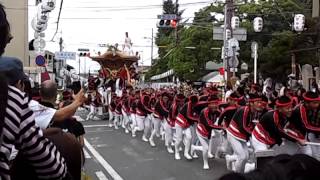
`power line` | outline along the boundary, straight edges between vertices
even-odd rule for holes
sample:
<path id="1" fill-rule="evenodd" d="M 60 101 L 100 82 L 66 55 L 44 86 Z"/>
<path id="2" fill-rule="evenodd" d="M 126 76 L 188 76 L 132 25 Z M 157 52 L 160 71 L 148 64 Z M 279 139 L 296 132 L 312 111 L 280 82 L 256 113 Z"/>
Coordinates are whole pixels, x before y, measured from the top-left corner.
<path id="1" fill-rule="evenodd" d="M 53 36 L 51 41 L 53 41 L 55 37 L 58 32 L 59 27 L 60 19 L 61 14 L 63 5 L 63 0 L 61 0 L 61 2 L 58 16 L 56 30 Z"/>
<path id="2" fill-rule="evenodd" d="M 164 6 L 161 4 L 154 4 L 152 5 L 131 6 L 97 6 L 84 6 L 70 7 L 66 7 L 64 8 L 71 9 L 100 9 L 117 10 L 132 10 L 148 8 L 161 8 Z M 180 3 L 179 6 L 186 6 L 190 5 L 205 4 L 212 3 L 212 1 L 197 1 L 199 2 L 185 3 Z"/>

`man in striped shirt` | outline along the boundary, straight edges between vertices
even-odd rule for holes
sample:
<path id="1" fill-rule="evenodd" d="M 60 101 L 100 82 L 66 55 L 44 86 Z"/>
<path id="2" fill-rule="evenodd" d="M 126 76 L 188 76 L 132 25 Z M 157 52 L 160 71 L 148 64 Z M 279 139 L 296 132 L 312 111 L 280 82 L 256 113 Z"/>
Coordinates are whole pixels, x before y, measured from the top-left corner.
<path id="1" fill-rule="evenodd" d="M 0 175 L 1 179 L 10 180 L 10 175 L 9 158 L 13 145 L 19 150 L 32 166 L 40 179 L 62 179 L 66 176 L 67 170 L 64 158 L 60 154 L 56 147 L 47 139 L 43 137 L 43 134 L 39 127 L 35 124 L 33 113 L 28 106 L 28 98 L 21 90 L 23 87 L 22 78 L 24 78 L 22 63 L 18 59 L 5 57 L 0 57 L 0 113 Z M 0 3 L 0 56 L 4 53 L 5 48 L 12 38 L 10 34 L 10 29 L 3 6 Z"/>

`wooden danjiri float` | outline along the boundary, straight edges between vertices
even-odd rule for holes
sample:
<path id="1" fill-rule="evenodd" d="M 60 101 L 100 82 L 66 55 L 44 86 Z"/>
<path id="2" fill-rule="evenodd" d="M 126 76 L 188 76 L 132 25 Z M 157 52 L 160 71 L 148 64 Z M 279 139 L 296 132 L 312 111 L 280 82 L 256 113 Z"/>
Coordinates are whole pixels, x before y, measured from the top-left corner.
<path id="1" fill-rule="evenodd" d="M 124 88 L 129 86 L 133 87 L 138 79 L 138 75 L 136 72 L 136 68 L 140 57 L 138 53 L 134 54 L 131 48 L 132 44 L 130 39 L 126 33 L 125 43 L 122 51 L 119 50 L 117 44 L 113 46 L 109 46 L 107 51 L 101 55 L 100 53 L 96 56 L 90 57 L 92 60 L 97 62 L 102 66 L 99 73 L 99 77 L 105 80 L 105 87 L 111 87 L 112 92 L 116 92 L 117 96 L 121 96 Z"/>

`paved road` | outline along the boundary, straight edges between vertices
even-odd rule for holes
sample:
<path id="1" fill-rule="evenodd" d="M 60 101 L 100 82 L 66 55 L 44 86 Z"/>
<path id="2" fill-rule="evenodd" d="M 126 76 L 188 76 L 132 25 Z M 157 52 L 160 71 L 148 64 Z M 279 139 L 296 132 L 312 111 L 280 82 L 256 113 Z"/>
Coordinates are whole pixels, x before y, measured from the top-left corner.
<path id="1" fill-rule="evenodd" d="M 86 133 L 85 137 L 87 141 L 85 149 L 88 155 L 86 159 L 85 171 L 94 179 L 98 179 L 103 180 L 107 179 L 142 180 L 140 179 L 149 180 L 147 179 L 158 180 L 211 180 L 216 179 L 227 172 L 224 160 L 220 159 L 214 159 L 210 160 L 211 170 L 202 170 L 202 159 L 201 158 L 189 161 L 183 158 L 179 161 L 174 160 L 174 155 L 169 155 L 165 149 L 164 142 L 159 139 L 156 140 L 157 147 L 152 147 L 147 143 L 141 140 L 141 134 L 138 134 L 136 138 L 132 138 L 129 134 L 125 134 L 123 130 L 115 130 L 106 126 L 107 121 L 88 121 L 84 122 Z M 84 114 L 79 114 L 83 118 Z"/>

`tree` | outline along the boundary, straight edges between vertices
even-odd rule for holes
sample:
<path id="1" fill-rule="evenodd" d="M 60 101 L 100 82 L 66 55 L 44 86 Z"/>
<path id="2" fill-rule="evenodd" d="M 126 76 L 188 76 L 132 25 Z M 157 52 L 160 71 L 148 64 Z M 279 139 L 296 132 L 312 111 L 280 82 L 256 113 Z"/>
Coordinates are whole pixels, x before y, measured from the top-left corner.
<path id="1" fill-rule="evenodd" d="M 168 59 L 165 58 L 166 54 L 170 51 L 170 47 L 175 43 L 175 38 L 174 33 L 175 29 L 167 28 L 158 28 L 158 32 L 155 39 L 155 44 L 159 47 L 158 52 L 159 57 L 158 58 L 155 63 L 151 68 L 146 75 L 146 77 L 148 80 L 151 76 L 162 73 L 168 70 Z M 175 5 L 172 0 L 165 0 L 167 1 L 163 1 L 163 14 L 177 14 L 180 16 L 182 15 L 183 11 L 179 11 L 179 4 Z"/>
<path id="2" fill-rule="evenodd" d="M 248 28 L 248 38 L 247 42 L 242 42 L 241 44 L 240 59 L 249 64 L 249 71 L 252 71 L 253 62 L 251 58 L 251 42 L 255 41 L 259 43 L 259 55 L 258 64 L 259 72 L 261 72 L 264 77 L 271 77 L 276 80 L 283 81 L 291 72 L 291 60 L 290 51 L 294 49 L 298 49 L 306 47 L 314 47 L 316 42 L 315 29 L 315 22 L 310 17 L 309 13 L 304 13 L 305 9 L 310 4 L 304 4 L 309 2 L 307 2 L 300 0 L 276 0 L 278 1 L 261 2 L 260 4 L 248 3 L 239 7 L 239 14 L 243 15 L 245 12 L 248 16 L 243 20 L 241 26 Z M 307 32 L 297 33 L 292 30 L 293 16 L 298 13 L 305 14 L 307 18 L 306 23 Z M 305 52 L 298 54 L 297 59 L 298 63 L 309 63 L 314 64 L 315 52 Z M 254 33 L 252 25 L 253 19 L 258 16 L 262 17 L 264 21 L 264 27 L 262 33 Z"/>
<path id="3" fill-rule="evenodd" d="M 220 62 L 220 52 L 210 48 L 217 47 L 221 47 L 222 43 L 218 41 L 214 41 L 212 37 L 212 21 L 211 17 L 210 12 L 222 12 L 223 7 L 219 5 L 211 5 L 206 7 L 195 13 L 194 22 L 189 26 L 184 28 L 179 32 L 180 40 L 178 46 L 174 48 L 173 52 L 168 56 L 169 60 L 169 68 L 173 69 L 178 77 L 184 79 L 193 80 L 197 80 L 207 73 L 209 72 L 205 70 L 205 62 L 211 61 Z M 190 48 L 187 47 L 194 47 Z"/>
<path id="4" fill-rule="evenodd" d="M 262 1 L 258 4 L 254 3 L 246 3 L 243 0 L 241 5 L 237 7 L 235 14 L 241 18 L 241 27 L 247 28 L 248 36 L 246 42 L 240 42 L 240 61 L 245 62 L 249 65 L 249 72 L 253 72 L 253 61 L 251 57 L 251 42 L 255 41 L 259 43 L 259 48 L 258 71 L 265 77 L 271 77 L 276 80 L 283 81 L 291 72 L 291 57 L 290 50 L 319 46 L 320 42 L 320 24 L 316 19 L 312 19 L 310 11 L 311 1 L 303 0 L 278 0 L 274 1 Z M 212 40 L 212 23 L 214 22 L 215 26 L 219 26 L 223 23 L 211 18 L 210 12 L 223 13 L 223 5 L 211 4 L 195 13 L 194 21 L 191 25 L 180 28 L 179 33 L 179 44 L 175 46 L 173 32 L 166 34 L 165 30 L 160 30 L 158 36 L 159 40 L 157 45 L 167 45 L 167 49 L 159 49 L 160 60 L 158 64 L 154 66 L 153 73 L 160 73 L 172 68 L 180 78 L 192 80 L 196 80 L 203 76 L 207 72 L 204 68 L 206 62 L 211 61 L 220 62 L 220 52 L 211 50 L 212 47 L 222 47 L 222 41 L 216 41 Z M 292 26 L 294 14 L 305 14 L 306 18 L 306 31 L 299 33 L 293 31 Z M 300 52 L 296 57 L 297 63 L 302 64 L 309 63 L 313 65 L 319 62 L 315 60 L 316 53 L 314 51 Z M 264 21 L 264 27 L 261 33 L 254 32 L 253 27 L 253 21 L 256 16 L 262 17 Z M 186 49 L 186 47 L 195 47 L 195 49 Z"/>

